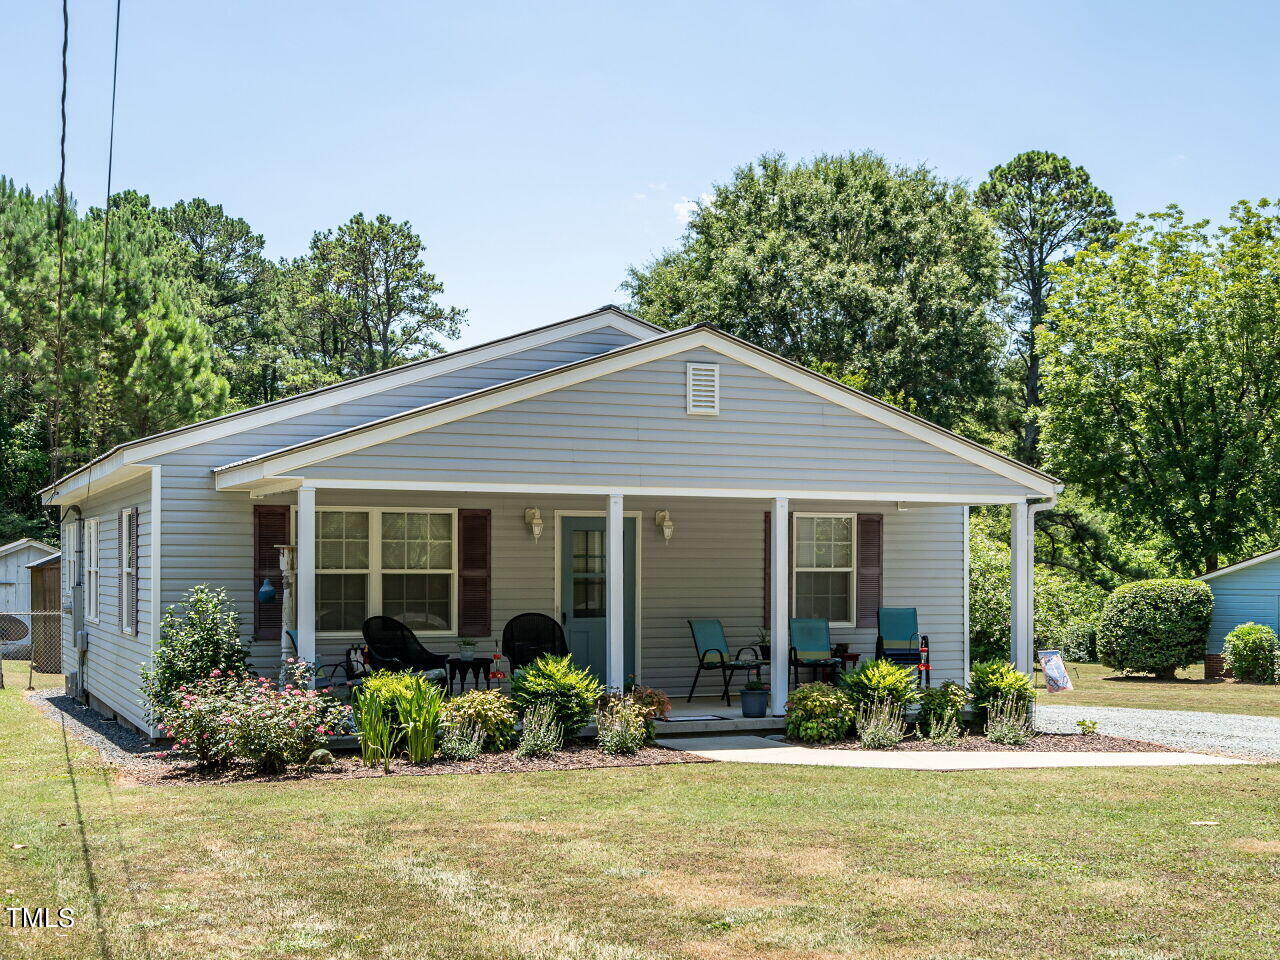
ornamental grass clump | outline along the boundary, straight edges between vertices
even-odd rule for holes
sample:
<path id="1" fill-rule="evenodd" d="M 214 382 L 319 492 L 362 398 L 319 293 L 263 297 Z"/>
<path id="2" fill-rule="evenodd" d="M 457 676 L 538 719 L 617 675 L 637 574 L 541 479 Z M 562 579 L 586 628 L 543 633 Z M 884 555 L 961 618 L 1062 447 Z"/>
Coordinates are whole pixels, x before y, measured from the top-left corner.
<path id="1" fill-rule="evenodd" d="M 1250 622 L 1236 627 L 1225 637 L 1223 650 L 1225 666 L 1230 669 L 1236 680 L 1253 683 L 1280 683 L 1280 651 L 1275 630 L 1269 626 Z"/>
<path id="2" fill-rule="evenodd" d="M 515 707 L 510 697 L 497 690 L 473 690 L 445 701 L 442 716 L 442 725 L 447 728 L 465 727 L 478 729 L 482 735 L 481 746 L 482 751 L 496 752 L 505 750 L 515 741 L 517 718 Z"/>
<path id="3" fill-rule="evenodd" d="M 566 738 L 575 736 L 594 716 L 596 703 L 602 692 L 601 684 L 588 668 L 576 666 L 571 656 L 543 655 L 527 666 L 515 672 L 511 685 L 512 697 L 522 713 L 527 713 L 538 704 L 545 703 L 549 705 L 556 722 L 561 728 Z"/>
<path id="4" fill-rule="evenodd" d="M 1027 721 L 1026 704 L 1017 696 L 1005 696 L 996 699 L 989 704 L 986 728 L 986 737 L 990 742 L 1003 745 L 1022 746 L 1030 741 L 1032 733 Z"/>
<path id="5" fill-rule="evenodd" d="M 468 761 L 477 759 L 483 751 L 486 740 L 486 733 L 479 723 L 470 718 L 443 725 L 438 753 L 443 759 L 455 761 Z"/>
<path id="6" fill-rule="evenodd" d="M 380 766 L 388 773 L 399 733 L 395 720 L 389 695 L 379 690 L 362 685 L 354 690 L 354 724 L 358 738 L 361 760 L 368 767 Z"/>
<path id="7" fill-rule="evenodd" d="M 603 697 L 596 714 L 597 734 L 597 746 L 604 753 L 615 755 L 634 755 L 649 741 L 652 705 L 630 695 Z"/>
<path id="8" fill-rule="evenodd" d="M 403 688 L 395 693 L 392 699 L 406 753 L 410 762 L 416 764 L 430 763 L 435 755 L 443 710 L 444 696 L 442 688 L 418 675 L 410 674 Z"/>
<path id="9" fill-rule="evenodd" d="M 858 738 L 865 748 L 877 750 L 891 749 L 899 744 L 905 737 L 905 724 L 902 718 L 902 707 L 900 703 L 888 698 L 879 698 L 860 703 L 856 710 L 855 721 Z"/>
<path id="10" fill-rule="evenodd" d="M 811 743 L 828 743 L 838 741 L 846 736 L 854 720 L 854 706 L 847 697 L 830 684 L 822 683 L 808 683 L 797 687 L 790 695 L 786 705 L 785 718 L 786 732 L 789 738 Z"/>
<path id="11" fill-rule="evenodd" d="M 517 756 L 529 758 L 547 758 L 563 747 L 563 732 L 556 721 L 555 714 L 550 704 L 545 702 L 537 704 L 524 715 L 520 739 L 515 751 Z"/>

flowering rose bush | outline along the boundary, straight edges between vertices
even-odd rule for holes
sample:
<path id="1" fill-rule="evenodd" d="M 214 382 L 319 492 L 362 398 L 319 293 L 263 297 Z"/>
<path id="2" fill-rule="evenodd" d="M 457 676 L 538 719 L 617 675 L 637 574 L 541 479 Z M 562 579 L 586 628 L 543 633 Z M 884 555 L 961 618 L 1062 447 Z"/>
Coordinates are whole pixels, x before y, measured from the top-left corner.
<path id="1" fill-rule="evenodd" d="M 211 672 L 209 678 L 180 691 L 181 697 L 160 717 L 161 730 L 174 738 L 173 754 L 206 767 L 224 764 L 233 759 L 245 759 L 261 772 L 272 773 L 305 761 L 311 752 L 325 744 L 327 736 L 350 729 L 350 708 L 311 688 L 312 672 L 310 665 L 290 660 L 279 683 L 265 677 L 246 679 L 224 677 L 219 669 Z"/>

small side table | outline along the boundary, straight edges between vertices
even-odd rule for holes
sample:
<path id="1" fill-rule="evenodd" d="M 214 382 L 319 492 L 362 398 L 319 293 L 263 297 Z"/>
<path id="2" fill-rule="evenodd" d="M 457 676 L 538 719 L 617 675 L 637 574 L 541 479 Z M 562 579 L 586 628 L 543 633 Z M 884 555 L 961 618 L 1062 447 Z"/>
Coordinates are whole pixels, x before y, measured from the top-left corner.
<path id="1" fill-rule="evenodd" d="M 455 680 L 458 684 L 458 692 L 462 693 L 466 688 L 466 682 L 469 675 L 472 679 L 474 689 L 478 689 L 482 676 L 485 683 L 485 689 L 491 689 L 491 659 L 486 657 L 478 657 L 467 661 L 456 657 L 450 657 L 447 662 L 448 673 L 447 692 L 452 693 Z"/>
<path id="2" fill-rule="evenodd" d="M 845 652 L 834 655 L 840 658 L 843 662 L 842 672 L 847 672 L 856 666 L 860 659 L 861 654 L 853 652 Z"/>

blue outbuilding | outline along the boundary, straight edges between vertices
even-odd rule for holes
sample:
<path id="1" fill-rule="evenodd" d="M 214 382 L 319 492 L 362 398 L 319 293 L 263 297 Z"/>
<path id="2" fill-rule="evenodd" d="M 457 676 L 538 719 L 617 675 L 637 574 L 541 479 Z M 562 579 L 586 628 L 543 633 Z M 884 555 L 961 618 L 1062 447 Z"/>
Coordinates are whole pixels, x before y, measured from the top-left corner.
<path id="1" fill-rule="evenodd" d="M 1215 603 L 1206 649 L 1208 655 L 1222 654 L 1224 637 L 1239 624 L 1250 622 L 1268 625 L 1280 633 L 1280 549 L 1223 568 L 1197 578 L 1208 583 L 1214 595 Z"/>

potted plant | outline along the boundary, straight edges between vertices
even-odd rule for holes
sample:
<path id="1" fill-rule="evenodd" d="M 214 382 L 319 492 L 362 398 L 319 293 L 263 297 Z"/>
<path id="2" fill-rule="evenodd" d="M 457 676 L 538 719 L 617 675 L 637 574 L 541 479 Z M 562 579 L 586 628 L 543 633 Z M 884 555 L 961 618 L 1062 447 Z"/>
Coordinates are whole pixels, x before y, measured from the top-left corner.
<path id="1" fill-rule="evenodd" d="M 758 641 L 756 645 L 762 659 L 766 661 L 771 660 L 771 654 L 770 631 L 763 628 L 758 628 Z"/>
<path id="2" fill-rule="evenodd" d="M 459 659 L 463 661 L 470 661 L 474 659 L 476 647 L 478 641 L 473 638 L 460 638 L 457 642 Z"/>
<path id="3" fill-rule="evenodd" d="M 769 703 L 770 691 L 759 679 L 753 679 L 746 682 L 740 692 L 742 714 L 744 718 L 762 718 L 766 716 Z"/>

